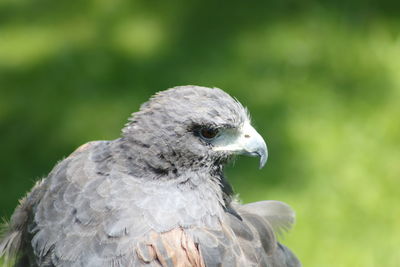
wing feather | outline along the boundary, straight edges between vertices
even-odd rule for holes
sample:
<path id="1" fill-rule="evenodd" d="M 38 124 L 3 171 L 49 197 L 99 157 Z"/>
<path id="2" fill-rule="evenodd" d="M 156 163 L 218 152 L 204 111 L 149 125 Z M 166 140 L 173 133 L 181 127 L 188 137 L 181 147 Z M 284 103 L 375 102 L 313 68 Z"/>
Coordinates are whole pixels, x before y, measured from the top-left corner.
<path id="1" fill-rule="evenodd" d="M 254 214 L 259 216 L 266 220 L 270 225 L 275 233 L 275 234 L 280 235 L 290 230 L 295 222 L 295 214 L 292 208 L 288 205 L 284 203 L 279 201 L 270 200 L 268 201 L 263 201 L 255 202 L 239 206 L 238 209 L 241 214 Z"/>

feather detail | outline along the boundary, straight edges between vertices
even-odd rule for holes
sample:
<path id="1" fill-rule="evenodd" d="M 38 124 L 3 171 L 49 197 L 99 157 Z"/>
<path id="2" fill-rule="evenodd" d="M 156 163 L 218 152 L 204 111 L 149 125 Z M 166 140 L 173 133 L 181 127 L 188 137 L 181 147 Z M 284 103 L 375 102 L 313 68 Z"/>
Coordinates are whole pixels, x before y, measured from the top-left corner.
<path id="1" fill-rule="evenodd" d="M 0 257 L 4 257 L 6 263 L 9 263 L 15 258 L 20 247 L 21 243 L 22 232 L 17 230 L 14 231 L 7 231 L 5 235 L 4 236 L 2 232 L 3 239 L 0 241 Z M 5 223 L 4 228 L 8 230 L 8 223 Z"/>
<path id="2" fill-rule="evenodd" d="M 295 222 L 295 213 L 292 208 L 288 205 L 284 203 L 279 201 L 270 200 L 268 201 L 261 201 L 242 205 L 238 208 L 241 213 L 246 213 L 255 214 L 260 216 L 266 220 L 271 226 L 275 234 L 281 237 L 284 233 L 289 231 L 293 226 Z"/>

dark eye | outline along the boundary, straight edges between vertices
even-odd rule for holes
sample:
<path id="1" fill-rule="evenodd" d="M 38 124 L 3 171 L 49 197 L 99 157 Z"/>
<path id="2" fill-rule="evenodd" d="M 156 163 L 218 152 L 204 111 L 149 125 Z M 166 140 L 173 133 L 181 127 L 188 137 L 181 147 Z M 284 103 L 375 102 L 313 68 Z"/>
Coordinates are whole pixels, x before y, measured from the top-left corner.
<path id="1" fill-rule="evenodd" d="M 217 136 L 219 132 L 218 129 L 208 128 L 202 128 L 199 133 L 201 138 L 208 140 L 210 140 L 216 137 Z"/>

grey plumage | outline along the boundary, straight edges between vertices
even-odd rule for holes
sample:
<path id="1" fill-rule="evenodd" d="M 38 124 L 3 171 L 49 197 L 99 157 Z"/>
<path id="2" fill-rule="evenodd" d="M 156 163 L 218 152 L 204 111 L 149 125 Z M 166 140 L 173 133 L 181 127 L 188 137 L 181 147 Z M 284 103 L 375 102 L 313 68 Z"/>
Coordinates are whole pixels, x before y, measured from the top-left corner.
<path id="1" fill-rule="evenodd" d="M 250 125 L 247 110 L 238 102 L 221 90 L 194 86 L 175 87 L 159 93 L 142 105 L 139 112 L 134 113 L 123 130 L 121 138 L 111 141 L 95 141 L 84 145 L 55 166 L 47 178 L 39 182 L 17 208 L 0 243 L 0 255 L 17 256 L 19 266 L 229 266 L 300 266 L 299 261 L 287 248 L 277 242 L 276 234 L 289 229 L 294 221 L 294 214 L 288 205 L 275 201 L 267 201 L 241 205 L 234 200 L 232 189 L 222 173 L 225 163 L 235 154 L 259 155 L 263 166 L 267 156 L 265 143 Z"/>

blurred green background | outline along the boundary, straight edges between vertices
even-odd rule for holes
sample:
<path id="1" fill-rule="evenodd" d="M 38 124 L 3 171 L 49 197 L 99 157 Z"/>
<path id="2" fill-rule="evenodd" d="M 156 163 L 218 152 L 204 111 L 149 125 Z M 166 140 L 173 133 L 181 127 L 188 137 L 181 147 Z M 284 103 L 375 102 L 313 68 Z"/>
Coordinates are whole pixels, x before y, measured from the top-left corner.
<path id="1" fill-rule="evenodd" d="M 17 203 L 38 178 L 45 176 L 56 162 L 66 156 L 82 143 L 92 140 L 117 138 L 128 116 L 154 93 L 173 86 L 191 84 L 220 87 L 239 99 L 251 111 L 254 123 L 269 145 L 270 157 L 265 169 L 258 171 L 256 159 L 240 158 L 228 171 L 228 176 L 244 202 L 266 199 L 277 199 L 288 203 L 297 211 L 297 224 L 283 242 L 291 247 L 306 266 L 400 266 L 400 123 L 400 1 L 327 1 L 214 1 L 90 0 L 86 1 L 50 0 L 0 0 L 0 147 L 1 151 L 0 216 L 9 217 Z"/>

